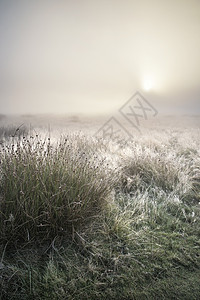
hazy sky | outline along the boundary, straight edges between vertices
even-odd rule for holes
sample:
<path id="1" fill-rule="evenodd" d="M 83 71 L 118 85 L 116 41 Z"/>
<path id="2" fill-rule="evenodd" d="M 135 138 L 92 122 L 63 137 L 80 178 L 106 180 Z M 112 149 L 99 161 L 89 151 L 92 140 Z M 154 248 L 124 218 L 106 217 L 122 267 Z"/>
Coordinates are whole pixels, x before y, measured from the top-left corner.
<path id="1" fill-rule="evenodd" d="M 176 99 L 183 102 L 187 101 L 192 103 L 200 101 L 200 0 L 106 0 L 32 0 L 0 0 L 0 113 L 56 113 L 105 112 L 117 110 L 137 89 L 151 101 L 167 102 L 173 106 Z"/>

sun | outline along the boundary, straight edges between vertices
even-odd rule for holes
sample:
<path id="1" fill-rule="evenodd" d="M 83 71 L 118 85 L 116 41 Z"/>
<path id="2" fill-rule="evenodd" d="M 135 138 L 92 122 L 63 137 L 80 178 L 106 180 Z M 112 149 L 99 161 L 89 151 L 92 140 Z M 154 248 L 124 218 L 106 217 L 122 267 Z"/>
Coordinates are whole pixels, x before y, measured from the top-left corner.
<path id="1" fill-rule="evenodd" d="M 152 90 L 153 86 L 153 82 L 152 78 L 146 78 L 143 83 L 143 86 L 144 90 L 148 91 Z"/>

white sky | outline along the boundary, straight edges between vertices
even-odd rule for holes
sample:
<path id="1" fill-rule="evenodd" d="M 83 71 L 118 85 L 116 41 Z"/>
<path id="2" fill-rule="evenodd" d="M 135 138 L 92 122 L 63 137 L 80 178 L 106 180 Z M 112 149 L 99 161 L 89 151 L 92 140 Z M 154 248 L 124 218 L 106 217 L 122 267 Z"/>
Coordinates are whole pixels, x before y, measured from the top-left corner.
<path id="1" fill-rule="evenodd" d="M 137 90 L 141 92 L 152 101 L 168 102 L 172 106 L 175 100 L 197 102 L 200 98 L 200 0 L 142 0 L 138 1 L 120 0 L 92 0 L 60 0 L 54 1 L 48 0 L 0 0 L 0 113 L 93 113 L 113 111 L 117 109 Z"/>

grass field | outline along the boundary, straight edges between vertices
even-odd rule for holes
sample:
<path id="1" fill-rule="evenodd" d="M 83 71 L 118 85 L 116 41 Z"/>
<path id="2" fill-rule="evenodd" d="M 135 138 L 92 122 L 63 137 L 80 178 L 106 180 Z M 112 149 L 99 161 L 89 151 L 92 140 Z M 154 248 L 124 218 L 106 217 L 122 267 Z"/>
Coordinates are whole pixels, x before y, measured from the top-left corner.
<path id="1" fill-rule="evenodd" d="M 58 129 L 54 136 L 33 127 L 24 125 L 16 132 L 16 126 L 2 120 L 0 131 L 0 299 L 135 299 L 200 299 L 200 135 L 199 126 L 156 126 L 140 135 L 135 136 L 125 145 L 121 145 L 116 142 L 98 140 L 88 134 L 69 132 L 60 137 Z"/>

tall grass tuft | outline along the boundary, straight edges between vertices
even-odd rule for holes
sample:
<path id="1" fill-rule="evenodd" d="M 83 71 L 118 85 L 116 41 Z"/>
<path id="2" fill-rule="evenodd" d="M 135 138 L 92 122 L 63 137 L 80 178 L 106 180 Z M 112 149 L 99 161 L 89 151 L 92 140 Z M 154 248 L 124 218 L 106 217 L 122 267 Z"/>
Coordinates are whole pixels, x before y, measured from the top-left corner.
<path id="1" fill-rule="evenodd" d="M 182 156 L 177 156 L 177 153 L 172 149 L 166 148 L 157 150 L 156 148 L 146 146 L 145 148 L 140 145 L 134 145 L 134 152 L 132 148 L 130 153 L 125 154 L 121 162 L 122 173 L 124 177 L 123 185 L 128 193 L 137 191 L 135 190 L 143 191 L 150 188 L 158 188 L 168 193 L 172 192 L 181 196 L 188 192 L 191 188 L 192 183 L 191 172 L 191 162 Z"/>
<path id="2" fill-rule="evenodd" d="M 87 146 L 87 140 L 80 136 L 71 136 L 55 145 L 51 144 L 50 138 L 45 141 L 40 140 L 39 137 L 24 138 L 11 145 L 3 146 L 0 156 L 1 158 L 1 179 L 0 188 L 1 192 L 0 213 L 1 238 L 5 240 L 11 240 L 27 241 L 34 240 L 36 236 L 50 238 L 61 233 L 72 233 L 74 228 L 84 225 L 102 209 L 113 187 L 114 179 L 112 172 L 107 167 L 106 159 L 99 156 L 92 150 L 91 145 Z"/>

